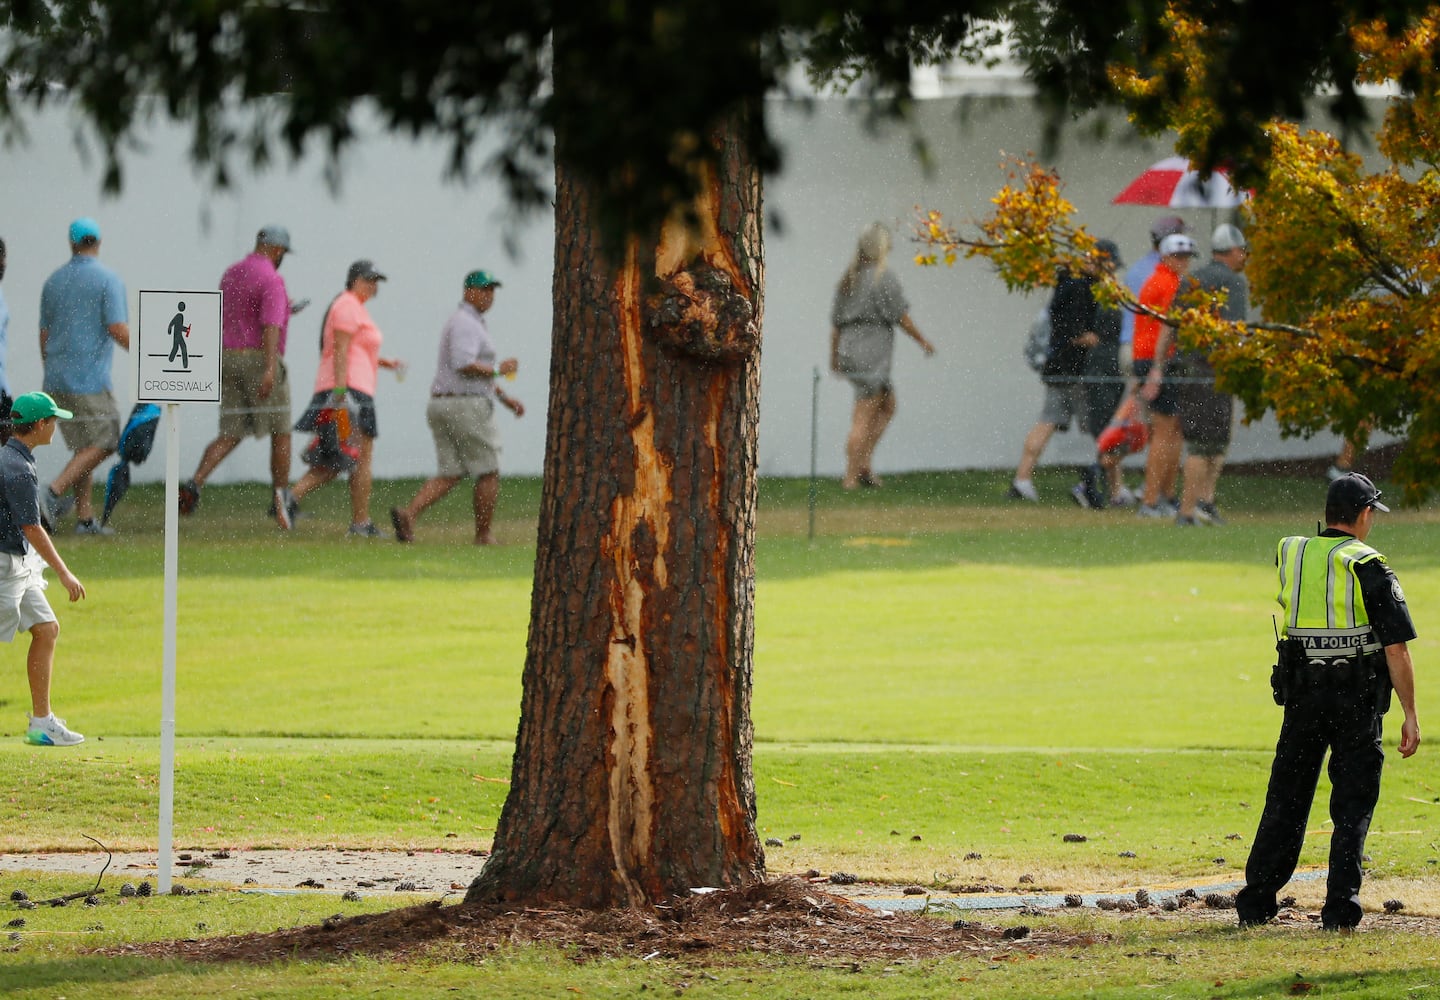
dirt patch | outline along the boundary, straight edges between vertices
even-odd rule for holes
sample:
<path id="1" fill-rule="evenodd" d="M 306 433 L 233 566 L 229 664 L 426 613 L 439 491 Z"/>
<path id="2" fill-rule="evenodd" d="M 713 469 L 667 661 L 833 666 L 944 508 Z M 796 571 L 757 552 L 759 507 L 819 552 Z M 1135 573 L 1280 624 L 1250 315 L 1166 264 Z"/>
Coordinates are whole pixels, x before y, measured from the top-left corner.
<path id="1" fill-rule="evenodd" d="M 680 958 L 692 956 L 713 962 L 733 953 L 758 952 L 859 961 L 911 960 L 961 953 L 982 954 L 997 960 L 1058 948 L 1084 947 L 1106 939 L 1106 935 L 936 919 L 911 913 L 885 913 L 825 892 L 800 879 L 782 879 L 689 897 L 650 911 L 631 910 L 585 911 L 560 908 L 511 910 L 482 906 L 428 904 L 380 914 L 332 918 L 315 927 L 288 929 L 260 935 L 153 943 L 123 947 L 106 953 L 204 961 L 267 962 L 294 958 L 320 960 L 360 954 L 390 954 L 400 958 L 440 942 L 479 958 L 501 947 L 531 944 L 562 946 L 577 962 L 597 958 Z"/>

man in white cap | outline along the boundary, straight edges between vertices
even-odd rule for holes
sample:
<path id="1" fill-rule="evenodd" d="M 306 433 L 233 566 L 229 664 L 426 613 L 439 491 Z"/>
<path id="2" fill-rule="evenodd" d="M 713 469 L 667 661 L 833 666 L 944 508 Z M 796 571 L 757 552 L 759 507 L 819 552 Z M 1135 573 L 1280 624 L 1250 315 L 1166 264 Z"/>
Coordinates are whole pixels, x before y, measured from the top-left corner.
<path id="1" fill-rule="evenodd" d="M 119 447 L 120 420 L 112 389 L 113 347 L 117 344 L 128 351 L 130 337 L 125 285 L 116 273 L 98 261 L 101 238 L 99 226 L 93 219 L 84 216 L 70 223 L 68 234 L 72 257 L 51 275 L 43 286 L 40 307 L 40 347 L 44 370 L 43 389 L 76 416 L 60 432 L 74 456 L 41 496 L 52 524 L 74 507 L 77 519 L 76 534 L 114 534 L 112 529 L 94 520 L 91 494 L 92 472 Z"/>
<path id="2" fill-rule="evenodd" d="M 1216 487 L 1230 441 L 1233 418 L 1233 397 L 1215 390 L 1215 373 L 1204 353 L 1187 351 L 1176 361 L 1186 380 L 1177 388 L 1182 435 L 1187 449 L 1180 506 L 1175 522 L 1180 526 L 1224 524 L 1215 502 Z M 1248 314 L 1248 282 L 1242 273 L 1248 258 L 1248 247 L 1244 235 L 1235 225 L 1226 223 L 1217 227 L 1212 236 L 1212 260 L 1191 272 L 1191 278 L 1202 290 L 1226 292 L 1226 302 L 1220 309 L 1221 319 L 1242 323 Z M 1167 341 L 1168 333 L 1162 333 L 1162 341 Z"/>
<path id="3" fill-rule="evenodd" d="M 269 437 L 274 516 L 282 529 L 291 529 L 296 506 L 289 489 L 291 464 L 290 399 L 288 376 L 283 358 L 290 315 L 305 304 L 291 302 L 278 268 L 292 248 L 289 231 L 281 225 L 267 225 L 258 232 L 254 251 L 225 270 L 218 285 L 223 294 L 222 332 L 223 366 L 219 434 L 206 448 L 193 477 L 179 487 L 179 510 L 188 515 L 198 507 L 203 486 L 215 469 L 247 436 Z"/>
<path id="4" fill-rule="evenodd" d="M 1160 259 L 1159 244 L 1166 236 L 1189 233 L 1188 226 L 1180 217 L 1172 215 L 1158 217 L 1150 228 L 1151 249 L 1127 268 L 1124 279 L 1126 286 L 1137 299 L 1146 282 L 1152 275 Z M 1133 360 L 1133 346 L 1135 314 L 1128 310 L 1122 310 L 1121 345 L 1121 370 L 1128 370 Z"/>
<path id="5" fill-rule="evenodd" d="M 1195 241 L 1185 234 L 1172 234 L 1159 241 L 1160 262 L 1140 292 L 1139 303 L 1143 310 L 1135 319 L 1133 367 L 1151 430 L 1144 493 L 1137 514 L 1151 518 L 1173 515 L 1177 508 L 1170 503 L 1178 475 L 1182 441 L 1174 384 L 1165 382 L 1165 373 L 1173 343 L 1173 329 L 1159 318 L 1169 313 L 1196 253 Z"/>

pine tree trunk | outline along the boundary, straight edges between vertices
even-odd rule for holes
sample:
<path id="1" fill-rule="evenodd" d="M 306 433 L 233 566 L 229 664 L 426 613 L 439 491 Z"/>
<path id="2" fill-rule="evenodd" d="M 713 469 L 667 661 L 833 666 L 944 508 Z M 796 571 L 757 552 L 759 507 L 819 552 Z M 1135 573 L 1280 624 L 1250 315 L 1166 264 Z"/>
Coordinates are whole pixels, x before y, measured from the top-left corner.
<path id="1" fill-rule="evenodd" d="M 467 893 L 466 902 L 561 903 L 593 908 L 647 905 L 698 886 L 731 886 L 762 877 L 764 858 L 756 831 L 750 706 L 753 641 L 753 539 L 755 510 L 762 268 L 758 171 L 732 130 L 717 139 L 721 166 L 706 175 L 692 225 L 669 224 L 651 241 L 632 240 L 625 255 L 605 256 L 598 239 L 591 191 L 562 161 L 557 169 L 555 307 L 545 469 L 528 648 L 512 785 L 497 828 L 492 856 Z"/>

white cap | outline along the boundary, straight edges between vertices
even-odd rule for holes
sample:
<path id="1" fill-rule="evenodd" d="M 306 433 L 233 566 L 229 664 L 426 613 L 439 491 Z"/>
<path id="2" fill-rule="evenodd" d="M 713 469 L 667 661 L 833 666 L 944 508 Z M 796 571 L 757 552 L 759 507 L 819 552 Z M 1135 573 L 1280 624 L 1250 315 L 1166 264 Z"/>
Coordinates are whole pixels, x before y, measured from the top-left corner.
<path id="1" fill-rule="evenodd" d="M 1195 256 L 1197 251 L 1194 239 L 1187 235 L 1181 234 L 1173 234 L 1162 238 L 1158 250 L 1161 257 L 1174 255 Z"/>
<path id="2" fill-rule="evenodd" d="M 1237 226 L 1227 223 L 1217 226 L 1212 236 L 1212 252 L 1224 252 L 1236 249 L 1243 249 L 1247 247 L 1247 243 L 1243 234 Z"/>

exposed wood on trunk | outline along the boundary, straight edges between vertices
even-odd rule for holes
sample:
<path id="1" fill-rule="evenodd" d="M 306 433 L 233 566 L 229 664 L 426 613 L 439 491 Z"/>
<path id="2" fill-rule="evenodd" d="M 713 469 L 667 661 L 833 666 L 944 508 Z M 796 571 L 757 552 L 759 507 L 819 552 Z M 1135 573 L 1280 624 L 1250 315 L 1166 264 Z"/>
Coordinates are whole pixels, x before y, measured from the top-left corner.
<path id="1" fill-rule="evenodd" d="M 522 710 L 512 782 L 490 861 L 467 895 L 468 901 L 559 902 L 595 907 L 648 904 L 700 885 L 738 885 L 760 876 L 765 862 L 755 829 L 750 692 L 753 645 L 753 547 L 761 283 L 758 175 L 732 135 L 717 136 L 722 154 L 697 206 L 695 227 L 672 222 L 648 241 L 636 239 L 614 266 L 600 253 L 584 182 L 558 168 L 554 338 L 546 465 Z"/>

